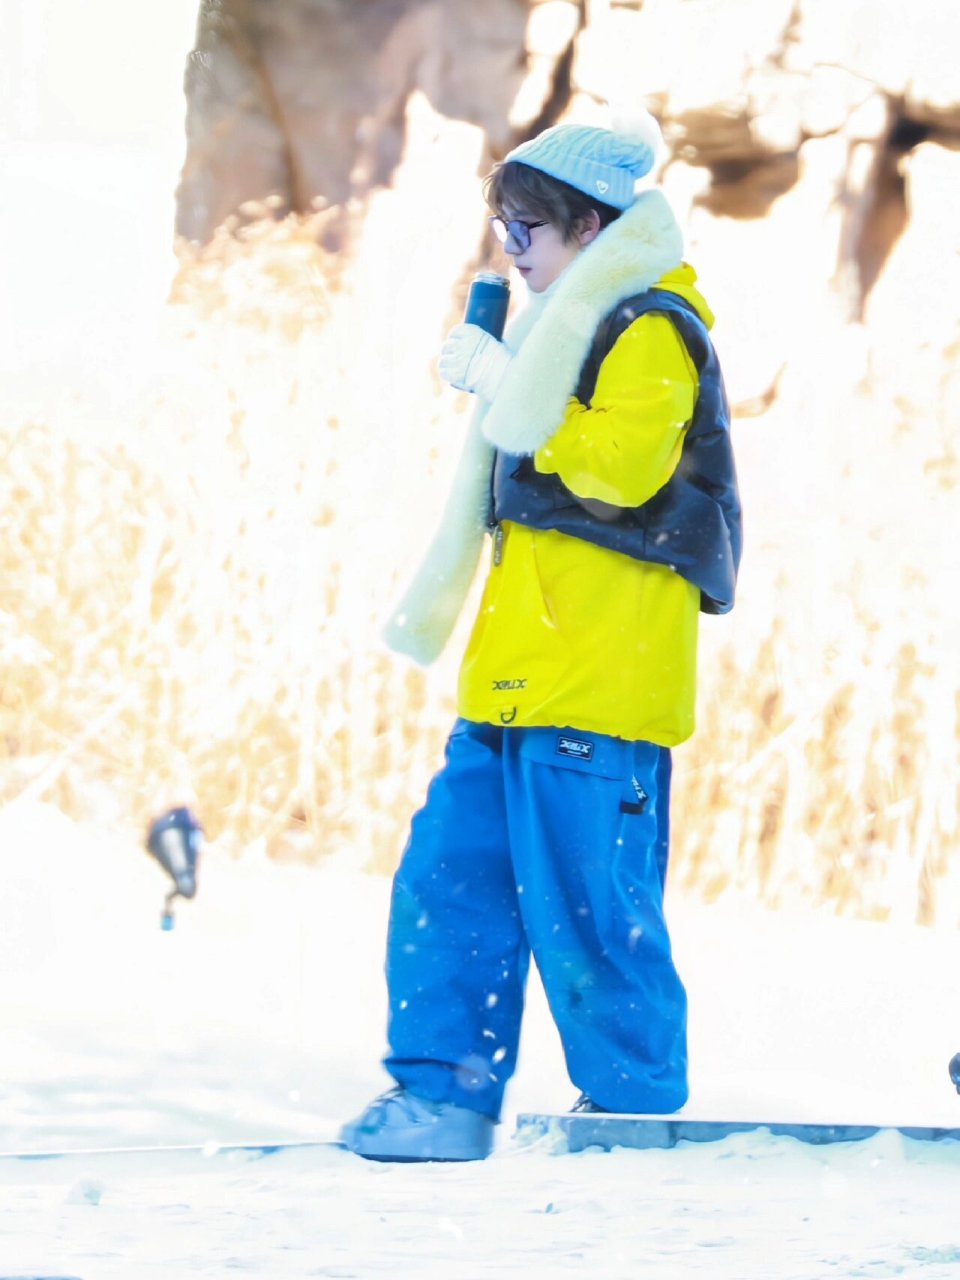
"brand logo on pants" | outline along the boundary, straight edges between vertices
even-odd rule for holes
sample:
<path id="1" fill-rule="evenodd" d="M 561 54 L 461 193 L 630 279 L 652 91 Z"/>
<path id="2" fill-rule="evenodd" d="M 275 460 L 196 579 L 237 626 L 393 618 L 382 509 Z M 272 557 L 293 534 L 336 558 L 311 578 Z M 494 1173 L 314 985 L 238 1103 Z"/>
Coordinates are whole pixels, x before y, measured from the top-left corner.
<path id="1" fill-rule="evenodd" d="M 631 779 L 633 789 L 637 797 L 637 801 L 641 806 L 645 806 L 649 796 L 635 775 Z"/>
<path id="2" fill-rule="evenodd" d="M 587 761 L 591 760 L 594 752 L 594 746 L 593 742 L 562 736 L 558 737 L 557 753 L 573 758 Z"/>

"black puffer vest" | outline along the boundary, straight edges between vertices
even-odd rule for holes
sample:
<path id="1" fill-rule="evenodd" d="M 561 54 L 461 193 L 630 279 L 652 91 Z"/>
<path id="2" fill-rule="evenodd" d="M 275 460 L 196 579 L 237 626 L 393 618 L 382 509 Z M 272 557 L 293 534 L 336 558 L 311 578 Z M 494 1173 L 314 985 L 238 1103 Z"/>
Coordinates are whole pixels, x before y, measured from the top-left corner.
<path id="1" fill-rule="evenodd" d="M 644 561 L 667 566 L 700 588 L 702 612 L 720 615 L 732 609 L 741 550 L 741 510 L 730 436 L 729 410 L 718 360 L 705 326 L 692 306 L 673 292 L 653 289 L 620 302 L 600 325 L 581 371 L 575 396 L 583 405 L 590 406 L 601 364 L 622 333 L 641 315 L 650 312 L 667 315 L 678 331 L 699 374 L 699 391 L 691 423 L 687 430 L 678 466 L 666 484 L 642 506 L 627 509 L 614 523 L 597 520 L 581 506 L 557 476 L 538 473 L 531 457 L 497 452 L 493 475 L 492 522 L 512 521 L 536 528 L 553 529 Z"/>

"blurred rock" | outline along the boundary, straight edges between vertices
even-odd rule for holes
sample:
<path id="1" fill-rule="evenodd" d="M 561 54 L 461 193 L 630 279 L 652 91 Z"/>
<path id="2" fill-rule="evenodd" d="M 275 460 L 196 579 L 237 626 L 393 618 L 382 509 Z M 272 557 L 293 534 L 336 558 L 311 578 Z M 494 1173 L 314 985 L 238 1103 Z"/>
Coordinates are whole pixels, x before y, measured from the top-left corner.
<path id="1" fill-rule="evenodd" d="M 656 112 L 677 160 L 713 171 L 713 211 L 736 217 L 759 215 L 797 180 L 797 157 L 805 139 L 839 134 L 870 145 L 850 157 L 856 171 L 843 200 L 854 193 L 844 252 L 855 246 L 850 228 L 865 221 L 873 178 L 883 183 L 882 137 L 904 119 L 917 128 L 960 133 L 960 80 L 953 69 L 960 32 L 956 6 L 945 0 L 915 0 L 907 15 L 898 0 L 628 0 L 583 4 L 557 0 L 371 0 L 359 7 L 350 0 L 203 0 L 186 78 L 188 147 L 178 199 L 177 231 L 201 243 L 228 217 L 249 206 L 247 213 L 307 211 L 317 203 L 338 206 L 390 182 L 405 148 L 407 103 L 418 90 L 441 115 L 481 126 L 487 139 L 486 161 L 497 159 L 521 137 L 568 114 L 590 119 L 601 102 L 637 100 Z"/>
<path id="2" fill-rule="evenodd" d="M 574 40 L 579 30 L 581 21 L 580 5 L 557 0 L 544 0 L 531 6 L 526 38 L 526 73 L 510 113 L 509 123 L 520 131 L 529 131 L 531 124 L 545 116 L 549 119 L 551 104 L 556 96 L 563 105 L 568 93 L 563 75 L 558 77 L 558 69 L 564 66 L 574 47 Z"/>
<path id="3" fill-rule="evenodd" d="M 906 205 L 903 229 L 880 271 L 864 314 L 871 336 L 872 360 L 871 377 L 876 385 L 896 397 L 904 421 L 922 422 L 944 434 L 944 448 L 955 447 L 958 400 L 957 354 L 960 350 L 960 316 L 956 303 L 960 285 L 960 257 L 957 253 L 956 211 L 960 206 L 960 143 L 926 142 L 901 158 L 899 169 L 905 188 Z M 905 327 L 903 317 L 909 315 L 923 318 L 917 326 Z"/>
<path id="4" fill-rule="evenodd" d="M 790 22 L 793 0 L 706 0 L 696 5 L 655 1 L 605 9 L 579 36 L 573 72 L 573 87 L 597 97 L 635 95 L 640 91 L 665 124 L 669 139 L 683 156 L 706 163 L 739 161 L 768 148 L 750 126 L 759 113 L 750 100 L 753 91 L 764 104 L 770 99 L 760 72 L 776 59 Z M 778 122 L 771 122 L 791 148 L 800 140 L 797 127 L 784 122 L 798 111 L 788 106 L 789 95 L 783 93 Z"/>
<path id="5" fill-rule="evenodd" d="M 684 158 L 709 165 L 738 163 L 796 150 L 803 137 L 837 131 L 864 102 L 880 94 L 898 102 L 910 120 L 952 130 L 960 130 L 960 81 L 953 66 L 960 28 L 955 7 L 941 0 L 921 0 L 906 18 L 899 0 L 806 0 L 795 6 L 791 0 L 707 0 L 693 5 L 664 0 L 597 8 L 599 14 L 578 36 L 572 87 L 595 98 L 639 91 L 663 121 L 676 150 Z"/>
<path id="6" fill-rule="evenodd" d="M 874 361 L 889 369 L 899 348 L 898 323 L 904 291 L 926 290 L 931 333 L 910 346 L 910 359 L 928 363 L 919 385 L 940 388 L 955 324 L 942 272 L 956 259 L 944 238 L 944 209 L 957 206 L 960 83 L 953 66 L 960 37 L 958 9 L 946 0 L 914 0 L 907 15 L 897 0 L 633 0 L 582 5 L 562 0 L 372 0 L 360 7 L 349 0 L 204 0 L 186 80 L 188 149 L 179 196 L 177 229 L 185 237 L 203 243 L 226 218 L 331 205 L 350 212 L 356 198 L 391 183 L 409 137 L 411 102 L 418 93 L 439 116 L 478 124 L 486 137 L 485 166 L 522 137 L 558 119 L 603 120 L 606 102 L 644 104 L 659 115 L 671 151 L 662 179 L 688 231 L 689 254 L 705 269 L 731 337 L 727 358 L 733 397 L 744 414 L 762 413 L 791 384 L 790 365 L 801 365 L 812 315 L 831 315 L 830 327 L 866 323 Z M 762 261 L 779 271 L 782 315 L 771 326 L 767 310 L 768 278 L 749 271 L 750 261 Z"/>
<path id="7" fill-rule="evenodd" d="M 309 211 L 315 202 L 339 206 L 377 186 L 388 184 L 403 151 L 405 107 L 410 96 L 419 89 L 440 113 L 482 125 L 493 155 L 502 154 L 512 141 L 511 111 L 524 77 L 523 51 L 528 15 L 527 0 L 444 0 L 369 0 L 361 6 L 347 0 L 204 0 L 200 9 L 196 42 L 185 72 L 187 150 L 178 196 L 176 230 L 189 240 L 204 242 L 224 220 L 255 201 L 259 213 L 268 198 L 275 212 Z M 540 51 L 541 75 L 555 55 Z M 539 112 L 544 94 L 531 98 L 531 110 Z"/>
<path id="8" fill-rule="evenodd" d="M 790 66 L 811 73 L 818 68 L 840 68 L 893 98 L 902 99 L 905 113 L 912 119 L 955 130 L 960 129 L 960 79 L 955 71 L 959 32 L 957 6 L 943 0 L 914 0 L 906 7 L 898 0 L 799 0 L 798 41 L 791 47 Z"/>

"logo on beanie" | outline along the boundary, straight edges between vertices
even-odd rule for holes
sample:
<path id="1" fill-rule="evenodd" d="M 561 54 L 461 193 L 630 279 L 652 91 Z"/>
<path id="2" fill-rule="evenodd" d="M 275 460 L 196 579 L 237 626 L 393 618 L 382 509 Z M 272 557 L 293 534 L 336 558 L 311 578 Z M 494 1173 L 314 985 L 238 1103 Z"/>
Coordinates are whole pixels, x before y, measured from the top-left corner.
<path id="1" fill-rule="evenodd" d="M 609 183 L 603 180 L 597 180 L 596 184 L 598 191 L 601 195 L 606 194 L 609 188 Z"/>

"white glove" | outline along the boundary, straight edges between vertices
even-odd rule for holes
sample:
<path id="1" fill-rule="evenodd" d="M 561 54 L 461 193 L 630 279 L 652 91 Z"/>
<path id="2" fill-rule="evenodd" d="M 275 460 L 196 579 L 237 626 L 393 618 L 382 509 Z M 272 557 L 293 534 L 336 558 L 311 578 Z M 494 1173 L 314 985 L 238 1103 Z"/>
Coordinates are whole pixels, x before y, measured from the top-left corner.
<path id="1" fill-rule="evenodd" d="M 489 403 L 493 401 L 512 358 L 506 347 L 477 325 L 460 323 L 450 330 L 442 346 L 438 364 L 438 371 L 441 378 L 456 389 L 475 393 Z"/>

